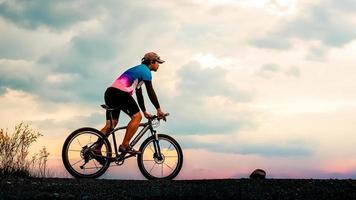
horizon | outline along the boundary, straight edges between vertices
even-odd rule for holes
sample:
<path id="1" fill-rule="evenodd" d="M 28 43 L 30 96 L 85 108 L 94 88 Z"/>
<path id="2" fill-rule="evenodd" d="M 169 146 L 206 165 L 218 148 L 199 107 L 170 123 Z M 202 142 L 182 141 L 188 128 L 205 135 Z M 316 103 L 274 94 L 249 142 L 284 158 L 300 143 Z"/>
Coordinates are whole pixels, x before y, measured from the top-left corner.
<path id="1" fill-rule="evenodd" d="M 104 103 L 104 90 L 127 68 L 140 64 L 141 59 L 146 52 L 155 51 L 165 62 L 153 76 L 153 84 L 163 111 L 170 113 L 167 122 L 162 122 L 158 131 L 175 137 L 184 151 L 184 165 L 177 179 L 244 178 L 257 168 L 267 171 L 267 178 L 356 178 L 356 150 L 354 146 L 356 139 L 356 83 L 354 79 L 355 69 L 356 31 L 352 28 L 356 23 L 356 1 L 346 0 L 341 4 L 335 0 L 219 0 L 134 1 L 63 1 L 59 2 L 36 0 L 30 2 L 17 0 L 0 0 L 0 28 L 1 32 L 0 69 L 0 128 L 7 129 L 11 132 L 16 124 L 23 121 L 44 135 L 32 147 L 31 152 L 36 152 L 45 145 L 50 154 L 49 165 L 62 177 L 67 176 L 61 172 L 61 148 L 67 136 L 77 128 L 88 126 L 101 129 L 105 122 L 105 112 L 99 105 Z M 140 173 L 135 160 L 131 158 L 124 166 L 111 168 L 103 177 L 119 179 L 145 179 Z M 144 88 L 145 107 L 153 114 L 155 109 L 150 102 Z M 128 117 L 121 113 L 119 126 L 127 125 Z M 116 140 L 121 144 L 122 136 Z"/>

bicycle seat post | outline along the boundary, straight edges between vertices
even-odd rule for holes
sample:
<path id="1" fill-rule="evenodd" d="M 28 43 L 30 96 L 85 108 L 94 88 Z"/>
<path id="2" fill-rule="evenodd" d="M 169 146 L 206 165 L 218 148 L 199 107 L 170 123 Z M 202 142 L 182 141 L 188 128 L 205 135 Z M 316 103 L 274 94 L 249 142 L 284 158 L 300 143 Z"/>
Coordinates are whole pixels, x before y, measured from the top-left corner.
<path id="1" fill-rule="evenodd" d="M 112 112 L 113 111 L 109 111 L 110 113 L 110 131 L 112 131 L 114 129 L 112 119 L 113 119 Z"/>

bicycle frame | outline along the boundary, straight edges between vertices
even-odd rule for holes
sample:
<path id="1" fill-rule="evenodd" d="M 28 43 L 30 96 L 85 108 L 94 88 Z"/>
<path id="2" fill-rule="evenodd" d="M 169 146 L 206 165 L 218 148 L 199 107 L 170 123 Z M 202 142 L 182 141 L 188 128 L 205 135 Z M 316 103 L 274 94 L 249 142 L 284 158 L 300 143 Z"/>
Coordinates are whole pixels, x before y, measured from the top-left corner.
<path id="1" fill-rule="evenodd" d="M 131 142 L 130 141 L 129 147 L 132 147 L 136 145 L 137 143 L 143 136 L 149 129 L 150 131 L 152 136 L 155 136 L 154 149 L 157 154 L 158 158 L 161 158 L 161 154 L 159 145 L 158 141 L 158 137 L 156 132 L 157 131 L 153 129 L 152 124 L 152 120 L 147 121 L 149 122 L 139 124 L 139 127 L 143 127 L 140 131 L 134 138 Z M 111 134 L 113 138 L 115 153 L 117 161 L 121 161 L 126 159 L 127 158 L 134 156 L 135 155 L 130 155 L 125 157 L 125 155 L 121 153 L 119 155 L 118 151 L 116 139 L 115 134 L 116 131 L 126 129 L 127 127 L 128 126 L 124 126 L 120 127 L 113 129 L 107 137 L 108 138 Z"/>

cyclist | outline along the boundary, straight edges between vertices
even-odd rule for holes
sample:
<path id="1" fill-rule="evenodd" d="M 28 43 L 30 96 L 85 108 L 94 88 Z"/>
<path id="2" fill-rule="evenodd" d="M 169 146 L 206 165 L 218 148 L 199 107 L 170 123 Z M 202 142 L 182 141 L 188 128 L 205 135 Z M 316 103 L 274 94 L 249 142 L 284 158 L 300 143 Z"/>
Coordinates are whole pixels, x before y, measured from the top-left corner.
<path id="1" fill-rule="evenodd" d="M 117 126 L 120 113 L 121 110 L 132 118 L 128 124 L 124 138 L 122 143 L 119 147 L 119 152 L 134 154 L 139 154 L 140 152 L 130 147 L 129 146 L 129 142 L 137 130 L 142 118 L 139 108 L 140 108 L 146 118 L 148 118 L 152 115 L 146 111 L 146 110 L 142 93 L 142 85 L 144 82 L 148 96 L 157 111 L 157 116 L 160 118 L 165 119 L 165 114 L 161 109 L 155 92 L 152 85 L 152 76 L 151 71 L 157 72 L 160 64 L 164 63 L 157 54 L 153 52 L 150 52 L 145 54 L 141 60 L 141 64 L 133 67 L 127 70 L 116 79 L 111 86 L 107 88 L 104 96 L 106 105 L 111 108 L 119 108 L 119 109 L 112 111 L 112 124 L 110 124 L 110 115 L 107 110 L 106 117 L 106 125 L 100 130 L 104 135 L 108 136 L 113 127 Z M 95 154 L 101 155 L 101 150 L 103 143 L 98 143 L 94 150 Z M 132 96 L 135 89 L 138 105 L 137 104 Z M 101 163 L 102 160 L 97 160 Z"/>

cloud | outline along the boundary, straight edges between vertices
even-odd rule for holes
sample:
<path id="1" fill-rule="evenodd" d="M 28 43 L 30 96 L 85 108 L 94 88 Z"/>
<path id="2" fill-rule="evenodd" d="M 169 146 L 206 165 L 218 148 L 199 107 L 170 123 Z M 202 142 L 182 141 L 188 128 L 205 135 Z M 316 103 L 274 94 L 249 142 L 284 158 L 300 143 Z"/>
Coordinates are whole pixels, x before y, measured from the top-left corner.
<path id="1" fill-rule="evenodd" d="M 285 72 L 286 75 L 294 77 L 299 78 L 301 73 L 299 68 L 297 66 L 293 66 L 291 67 L 286 71 Z"/>
<path id="2" fill-rule="evenodd" d="M 90 13 L 97 13 L 98 7 L 96 6 L 89 6 L 93 4 L 83 1 L 72 1 L 66 0 L 57 2 L 42 0 L 27 1 L 25 0 L 7 0 L 0 3 L 0 15 L 4 18 L 18 25 L 18 26 L 23 27 L 30 29 L 35 29 L 43 26 L 58 30 L 64 29 L 80 21 L 87 20 L 94 15 Z M 91 12 L 87 12 L 90 8 Z"/>
<path id="3" fill-rule="evenodd" d="M 263 71 L 278 72 L 280 69 L 279 65 L 271 63 L 272 64 L 267 64 L 263 66 L 262 66 L 261 70 Z"/>
<path id="4" fill-rule="evenodd" d="M 255 38 L 251 39 L 250 43 L 257 47 L 262 48 L 267 48 L 279 50 L 287 50 L 291 48 L 292 46 L 292 45 L 288 38 L 287 38 L 282 34 L 276 33 L 272 33 L 267 36 L 259 38 Z"/>
<path id="5" fill-rule="evenodd" d="M 99 113 L 99 106 L 98 108 L 98 112 L 93 113 L 87 116 L 82 114 L 86 114 L 84 113 L 78 113 L 78 115 L 65 119 L 58 119 L 54 118 L 46 119 L 32 120 L 28 120 L 28 123 L 34 125 L 39 129 L 46 133 L 46 138 L 48 139 L 52 139 L 63 138 L 63 142 L 65 138 L 65 136 L 69 135 L 70 131 L 73 131 L 81 127 L 88 127 L 86 126 L 95 127 L 98 129 L 102 128 L 103 125 L 104 127 L 105 119 L 105 112 L 103 109 L 101 113 Z M 65 129 L 65 132 L 63 132 L 63 129 Z M 68 135 L 63 135 L 66 134 Z"/>
<path id="6" fill-rule="evenodd" d="M 284 144 L 264 144 L 266 143 L 253 144 L 253 141 L 250 141 L 250 143 L 241 143 L 237 141 L 233 141 L 229 140 L 225 141 L 218 140 L 214 142 L 204 142 L 204 140 L 195 139 L 189 138 L 185 138 L 182 143 L 184 148 L 200 149 L 204 149 L 215 152 L 226 153 L 230 154 L 253 155 L 257 155 L 265 157 L 309 157 L 313 155 L 313 151 L 312 147 L 307 144 L 302 142 L 296 143 L 294 141 L 290 141 Z M 226 138 L 232 137 L 227 135 Z"/>
<path id="7" fill-rule="evenodd" d="M 72 101 L 77 99 L 92 102 L 102 101 L 102 95 L 105 89 L 114 78 L 112 70 L 116 52 L 115 43 L 106 35 L 98 35 L 95 33 L 86 35 L 78 36 L 72 39 L 70 44 L 64 49 L 58 50 L 44 56 L 39 60 L 39 64 L 44 68 L 47 67 L 51 69 L 48 80 L 53 80 L 54 75 L 58 78 L 61 75 L 61 81 L 56 80 L 56 83 L 50 81 L 51 84 L 47 85 L 47 89 L 52 89 L 54 85 L 57 89 L 51 92 L 69 92 L 72 94 L 67 96 L 67 101 Z M 51 100 L 56 101 L 56 98 L 51 98 Z"/>
<path id="8" fill-rule="evenodd" d="M 306 4 L 304 8 L 300 10 L 299 15 L 292 19 L 286 21 L 262 37 L 252 39 L 252 44 L 261 48 L 268 48 L 280 50 L 290 49 L 292 45 L 293 39 L 301 39 L 305 41 L 319 41 L 324 45 L 330 47 L 340 47 L 352 41 L 356 36 L 356 30 L 348 28 L 356 25 L 347 14 L 352 11 L 344 8 L 344 6 L 337 6 L 330 0 L 325 0 L 318 3 L 310 5 Z M 356 3 L 354 2 L 348 1 L 348 3 L 351 7 L 355 7 Z"/>
<path id="9" fill-rule="evenodd" d="M 259 68 L 255 73 L 255 75 L 256 75 L 263 78 L 270 79 L 275 76 L 281 74 L 285 74 L 285 75 L 297 78 L 301 77 L 300 76 L 300 70 L 297 66 L 293 66 L 289 68 L 285 69 L 284 69 L 280 66 L 278 64 L 272 63 L 268 63 Z"/>
<path id="10" fill-rule="evenodd" d="M 278 145 L 274 145 L 276 144 L 270 145 L 259 144 L 257 145 L 252 145 L 248 146 L 248 145 L 242 148 L 240 153 L 243 154 L 255 154 L 265 156 L 279 156 L 283 157 L 296 156 L 310 156 L 312 155 L 312 151 L 310 147 L 304 146 L 298 146 L 284 145 L 286 146 Z"/>
<path id="11" fill-rule="evenodd" d="M 134 59 L 138 62 L 145 51 L 156 49 L 164 34 L 155 34 L 150 30 L 154 26 L 156 31 L 168 30 L 170 25 L 160 19 L 165 13 L 164 9 L 158 13 L 159 8 L 150 4 L 138 6 L 133 6 L 126 2 L 114 1 L 98 6 L 91 6 L 93 2 L 79 2 L 65 1 L 61 2 L 23 1 L 3 1 L 0 5 L 1 14 L 5 21 L 1 24 L 5 27 L 11 27 L 11 31 L 6 32 L 7 37 L 0 39 L 0 44 L 9 47 L 1 50 L 0 55 L 3 59 L 0 64 L 1 68 L 0 92 L 4 93 L 6 88 L 30 92 L 41 97 L 40 101 L 47 101 L 60 103 L 71 102 L 83 102 L 83 104 L 97 104 L 103 102 L 103 94 L 105 90 L 111 83 L 127 66 L 121 66 Z M 71 26 L 89 18 L 98 18 L 91 24 L 78 27 Z M 87 10 L 97 9 L 97 7 L 103 8 L 110 17 L 101 17 L 102 12 L 93 14 Z M 48 33 L 48 29 L 38 28 L 43 27 L 62 32 L 56 34 Z M 70 12 L 75 12 L 74 18 L 66 18 L 65 15 L 70 15 Z M 15 23 L 20 28 L 14 28 L 8 21 Z M 53 10 L 62 13 L 57 16 Z M 34 13 L 43 16 L 37 18 Z M 16 60 L 28 60 L 20 63 Z M 169 20 L 168 14 L 164 19 Z M 85 9 L 88 7 L 93 7 L 93 9 Z M 117 9 L 122 9 L 118 13 Z M 58 44 L 53 47 L 53 43 Z"/>
<path id="12" fill-rule="evenodd" d="M 6 89 L 4 94 L 0 96 L 0 106 L 1 112 L 0 119 L 2 128 L 9 128 L 21 122 L 28 124 L 43 135 L 38 142 L 31 147 L 31 151 L 35 148 L 40 148 L 44 145 L 47 147 L 51 154 L 51 159 L 56 156 L 60 156 L 60 150 L 65 139 L 71 132 L 80 127 L 85 127 L 90 126 L 100 129 L 103 125 L 105 121 L 105 111 L 99 107 L 89 106 L 79 102 L 77 103 L 67 103 L 63 104 L 53 103 L 44 103 L 41 98 L 32 94 L 21 91 Z"/>
<path id="13" fill-rule="evenodd" d="M 168 132 L 172 132 L 181 135 L 196 135 L 201 134 L 206 135 L 220 133 L 222 134 L 230 132 L 238 132 L 242 129 L 256 126 L 255 122 L 253 118 L 254 117 L 253 112 L 241 109 L 238 103 L 232 101 L 224 97 L 215 96 L 213 97 L 205 97 L 199 96 L 195 97 L 187 96 L 176 96 L 166 101 L 165 108 L 167 111 L 171 113 L 171 118 L 169 122 Z"/>
<path id="14" fill-rule="evenodd" d="M 328 48 L 323 46 L 319 46 L 321 45 L 317 46 L 312 46 L 309 51 L 309 53 L 305 56 L 306 60 L 317 61 L 321 61 L 325 60 L 326 57 L 328 52 Z"/>
<path id="15" fill-rule="evenodd" d="M 200 5 L 190 4 L 186 2 L 162 3 L 158 1 L 146 4 L 137 5 L 133 3 L 121 1 L 111 1 L 106 4 L 99 4 L 94 1 L 78 2 L 67 1 L 55 2 L 40 1 L 3 1 L 0 8 L 4 21 L 16 24 L 19 28 L 14 37 L 10 37 L 10 41 L 16 41 L 15 37 L 28 38 L 27 34 L 21 34 L 22 28 L 30 29 L 39 34 L 45 32 L 49 29 L 67 36 L 66 40 L 52 48 L 44 48 L 45 44 L 51 44 L 59 38 L 60 34 L 54 35 L 48 40 L 43 41 L 40 51 L 34 55 L 28 46 L 36 46 L 42 44 L 40 40 L 21 42 L 19 49 L 25 49 L 24 52 L 10 45 L 2 54 L 7 59 L 21 59 L 25 58 L 34 62 L 41 75 L 34 75 L 36 80 L 46 80 L 47 82 L 34 91 L 24 87 L 16 86 L 16 78 L 11 83 L 7 80 L 6 87 L 32 91 L 50 101 L 60 102 L 84 100 L 90 102 L 102 101 L 101 94 L 116 76 L 124 70 L 124 66 L 132 65 L 132 58 L 154 49 L 171 51 L 172 46 L 186 55 L 192 52 L 196 53 L 196 47 L 206 52 L 210 50 L 216 52 L 229 52 L 229 49 L 235 48 L 236 41 L 231 41 L 222 30 L 229 22 L 225 21 L 224 12 L 232 16 L 233 10 L 226 6 L 219 7 L 220 13 L 218 18 L 213 14 L 216 8 L 206 7 L 199 9 Z M 247 102 L 250 95 L 246 92 L 233 90 L 231 86 L 225 86 L 220 93 L 227 92 L 231 98 L 245 98 Z M 202 15 L 193 21 L 174 9 L 178 4 L 187 12 L 198 10 Z M 94 20 L 95 25 L 76 29 L 76 25 Z M 206 17 L 214 20 L 214 25 L 221 27 L 217 30 L 211 26 Z M 203 93 L 214 93 L 213 89 L 204 89 Z M 232 30 L 227 34 L 236 37 L 236 31 Z M 72 78 L 63 80 L 64 76 Z M 58 76 L 63 76 L 59 82 Z M 205 43 L 208 39 L 212 43 Z M 38 84 L 33 84 L 34 89 Z M 194 38 L 190 42 L 189 38 Z M 229 48 L 224 44 L 229 44 Z"/>
<path id="16" fill-rule="evenodd" d="M 2 53 L 2 57 L 9 57 L 9 59 L 3 59 L 0 61 L 1 69 L 1 75 L 0 88 L 6 88 L 4 87 L 31 92 L 41 97 L 45 101 L 52 101 L 56 102 L 86 100 L 90 102 L 95 102 L 102 101 L 102 94 L 110 81 L 106 79 L 97 77 L 111 77 L 114 58 L 117 50 L 111 36 L 101 32 L 93 32 L 90 34 L 84 34 L 74 37 L 70 40 L 62 40 L 63 44 L 51 49 L 51 45 L 38 57 L 27 53 L 21 54 L 24 52 L 32 52 L 28 46 L 36 46 L 38 42 L 33 42 L 27 39 L 21 45 L 26 46 L 25 51 L 18 51 L 15 46 L 11 46 L 4 51 L 8 53 Z M 18 29 L 12 38 L 25 36 Z M 58 35 L 54 38 L 62 39 L 62 35 Z M 38 35 L 44 35 L 40 30 Z M 25 56 L 26 60 L 19 60 Z M 43 42 L 52 42 L 51 41 L 44 40 Z M 16 56 L 22 54 L 18 57 Z"/>
<path id="17" fill-rule="evenodd" d="M 0 88 L 4 89 L 5 88 L 10 88 L 32 92 L 35 92 L 41 84 L 39 77 L 43 76 L 44 73 L 32 62 L 21 60 L 14 61 L 12 60 L 0 60 Z"/>
<path id="18" fill-rule="evenodd" d="M 253 94 L 247 91 L 244 91 L 236 87 L 235 83 L 227 81 L 226 77 L 227 71 L 219 67 L 213 68 L 202 68 L 198 62 L 190 62 L 179 69 L 176 78 L 179 80 L 176 86 L 178 95 L 164 99 L 167 103 L 166 109 L 174 115 L 174 121 L 170 121 L 170 129 L 181 134 L 212 134 L 218 132 L 222 133 L 234 131 L 238 131 L 245 126 L 253 126 L 252 112 L 241 109 L 240 103 L 242 104 L 252 100 Z"/>
<path id="19" fill-rule="evenodd" d="M 40 65 L 36 63 L 24 61 L 4 60 L 0 60 L 0 87 L 3 94 L 6 88 L 28 92 L 40 97 L 42 98 L 38 99 L 44 102 L 48 101 L 55 102 L 82 101 L 83 99 L 92 100 L 88 103 L 95 102 L 96 103 L 102 99 L 102 95 L 92 91 L 96 86 L 97 90 L 103 93 L 104 89 L 99 89 L 100 85 L 95 82 L 89 80 L 78 74 L 53 73 L 43 65 Z"/>
<path id="20" fill-rule="evenodd" d="M 182 95 L 196 96 L 223 96 L 231 99 L 238 102 L 247 102 L 252 100 L 252 94 L 241 90 L 235 87 L 234 83 L 229 83 L 226 79 L 226 74 L 229 72 L 219 67 L 213 68 L 202 68 L 198 62 L 191 62 L 179 68 L 178 74 L 180 81 L 177 87 L 181 89 Z"/>
<path id="21" fill-rule="evenodd" d="M 275 74 L 280 72 L 281 70 L 280 66 L 278 64 L 272 63 L 268 63 L 270 64 L 266 64 L 261 67 L 255 74 L 258 76 L 265 78 L 270 78 Z"/>
<path id="22" fill-rule="evenodd" d="M 46 79 L 45 80 L 46 82 L 51 83 L 57 83 L 66 82 L 70 82 L 80 77 L 79 76 L 78 74 L 67 74 L 61 73 L 63 74 L 52 74 L 48 75 Z"/>

